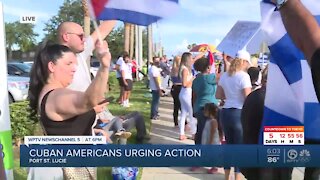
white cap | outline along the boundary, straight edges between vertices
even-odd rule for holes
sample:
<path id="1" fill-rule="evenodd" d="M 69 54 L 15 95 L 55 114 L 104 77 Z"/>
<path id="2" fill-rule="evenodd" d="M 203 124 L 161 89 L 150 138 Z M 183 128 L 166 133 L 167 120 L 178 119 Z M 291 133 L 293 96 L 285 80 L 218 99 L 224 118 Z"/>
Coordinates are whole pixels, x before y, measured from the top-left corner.
<path id="1" fill-rule="evenodd" d="M 248 52 L 244 50 L 239 50 L 236 55 L 237 58 L 242 59 L 248 61 L 249 64 L 252 65 L 251 61 L 251 57 L 249 53 L 250 52 Z"/>

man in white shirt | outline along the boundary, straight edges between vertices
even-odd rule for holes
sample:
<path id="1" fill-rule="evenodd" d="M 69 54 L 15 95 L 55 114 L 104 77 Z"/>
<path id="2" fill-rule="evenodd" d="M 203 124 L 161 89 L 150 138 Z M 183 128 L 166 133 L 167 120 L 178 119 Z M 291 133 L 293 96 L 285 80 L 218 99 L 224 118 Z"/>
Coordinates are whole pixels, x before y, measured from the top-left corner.
<path id="1" fill-rule="evenodd" d="M 121 67 L 121 66 L 124 62 L 124 57 L 128 56 L 129 58 L 129 56 L 128 52 L 124 51 L 122 55 L 123 56 L 120 56 L 116 62 L 115 68 L 116 70 L 116 77 L 118 81 L 120 89 L 120 93 L 119 95 L 118 102 L 119 104 L 123 104 L 124 98 L 124 85 L 122 80 Z"/>
<path id="2" fill-rule="evenodd" d="M 124 64 L 123 62 L 120 67 L 122 80 L 123 84 L 124 91 L 123 98 L 123 104 L 121 104 L 125 107 L 130 107 L 129 102 L 130 93 L 132 90 L 133 85 L 132 72 L 132 67 L 131 60 L 128 55 L 124 56 L 123 55 L 124 60 Z"/>
<path id="3" fill-rule="evenodd" d="M 83 29 L 79 24 L 72 22 L 64 22 L 59 25 L 58 30 L 57 37 L 59 44 L 67 46 L 77 55 L 78 64 L 77 71 L 75 72 L 73 81 L 68 88 L 75 90 L 81 91 L 85 91 L 91 82 L 91 78 L 86 60 L 91 56 L 93 51 L 95 47 L 94 45 L 98 40 L 98 34 L 97 30 L 92 33 L 89 37 L 85 37 Z M 115 25 L 116 21 L 103 21 L 99 27 L 100 32 L 102 40 L 109 34 Z"/>
<path id="4" fill-rule="evenodd" d="M 151 114 L 151 119 L 153 120 L 157 120 L 158 118 L 158 109 L 160 101 L 160 96 L 162 96 L 161 81 L 161 76 L 159 67 L 160 63 L 160 59 L 157 57 L 153 57 L 153 63 L 151 67 L 149 69 L 148 76 L 149 74 L 150 86 L 149 84 L 151 91 L 152 89 L 152 95 Z"/>

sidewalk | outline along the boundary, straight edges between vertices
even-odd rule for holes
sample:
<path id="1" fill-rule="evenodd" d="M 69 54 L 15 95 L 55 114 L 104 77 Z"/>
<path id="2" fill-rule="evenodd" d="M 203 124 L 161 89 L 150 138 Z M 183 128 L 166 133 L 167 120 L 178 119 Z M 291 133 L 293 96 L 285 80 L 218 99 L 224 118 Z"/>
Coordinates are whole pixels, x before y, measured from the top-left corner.
<path id="1" fill-rule="evenodd" d="M 150 135 L 151 139 L 150 139 L 149 143 L 154 144 L 194 144 L 194 141 L 189 139 L 182 141 L 178 140 L 179 134 L 179 130 L 173 127 L 173 119 L 172 115 L 173 109 L 173 101 L 171 97 L 162 97 L 160 101 L 159 114 L 160 112 L 160 120 L 152 121 L 152 125 Z M 224 173 L 223 168 L 219 168 L 218 173 L 214 174 L 207 174 L 207 168 L 202 168 L 198 170 L 193 172 L 188 170 L 190 168 L 172 167 L 165 167 L 161 168 L 143 168 L 142 180 L 164 180 L 162 179 L 173 180 L 224 180 Z M 295 168 L 293 172 L 292 180 L 302 180 L 304 168 Z M 186 135 L 190 138 L 191 134 Z M 244 177 L 242 179 L 246 180 Z"/>

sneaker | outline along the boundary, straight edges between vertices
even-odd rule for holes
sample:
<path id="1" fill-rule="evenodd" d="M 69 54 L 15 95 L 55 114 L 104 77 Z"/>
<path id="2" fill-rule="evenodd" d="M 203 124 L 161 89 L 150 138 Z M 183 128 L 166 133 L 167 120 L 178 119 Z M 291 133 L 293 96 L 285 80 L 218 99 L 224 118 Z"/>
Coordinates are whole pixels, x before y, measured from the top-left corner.
<path id="1" fill-rule="evenodd" d="M 144 140 L 149 141 L 151 139 L 150 135 L 145 135 L 143 138 Z"/>
<path id="2" fill-rule="evenodd" d="M 221 143 L 222 145 L 227 144 L 225 140 L 222 140 Z"/>
<path id="3" fill-rule="evenodd" d="M 131 132 L 123 131 L 118 131 L 120 132 L 116 132 L 115 135 L 115 136 L 119 138 L 123 138 L 127 139 L 133 134 Z"/>
<path id="4" fill-rule="evenodd" d="M 199 169 L 201 167 L 192 167 L 188 170 L 193 171 L 195 171 Z"/>
<path id="5" fill-rule="evenodd" d="M 159 120 L 159 116 L 155 116 L 150 119 L 152 120 Z"/>
<path id="6" fill-rule="evenodd" d="M 181 140 L 181 141 L 186 139 L 188 138 L 184 135 L 180 135 L 179 140 Z"/>
<path id="7" fill-rule="evenodd" d="M 137 144 L 151 144 L 147 142 L 151 141 L 149 140 L 152 138 L 148 135 L 145 136 L 141 138 L 137 138 L 136 141 Z"/>
<path id="8" fill-rule="evenodd" d="M 209 174 L 214 174 L 218 172 L 218 168 L 214 167 L 210 168 L 207 172 Z"/>

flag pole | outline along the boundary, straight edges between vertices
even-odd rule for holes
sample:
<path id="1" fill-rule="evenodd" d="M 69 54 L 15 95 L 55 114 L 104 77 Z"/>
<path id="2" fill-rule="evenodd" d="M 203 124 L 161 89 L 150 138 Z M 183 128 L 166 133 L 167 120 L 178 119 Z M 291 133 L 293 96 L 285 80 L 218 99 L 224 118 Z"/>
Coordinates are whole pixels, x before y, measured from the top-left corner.
<path id="1" fill-rule="evenodd" d="M 0 65 L 0 79 L 1 77 L 0 84 L 0 98 L 0 145 L 1 147 L 0 152 L 0 156 L 4 157 L 3 162 L 4 160 L 4 166 L 7 180 L 12 180 L 13 178 L 13 169 L 14 163 L 12 141 L 12 135 L 10 123 L 9 106 L 7 83 L 7 57 L 6 53 L 4 24 L 3 13 L 3 6 L 1 1 L 0 4 L 0 48 L 2 53 L 0 53 L 0 60 L 1 58 Z"/>
<path id="2" fill-rule="evenodd" d="M 100 30 L 99 30 L 95 15 L 94 14 L 93 8 L 90 0 L 87 0 L 87 1 L 89 12 L 90 15 L 95 29 L 96 30 L 99 42 L 102 44 L 103 41 Z"/>

